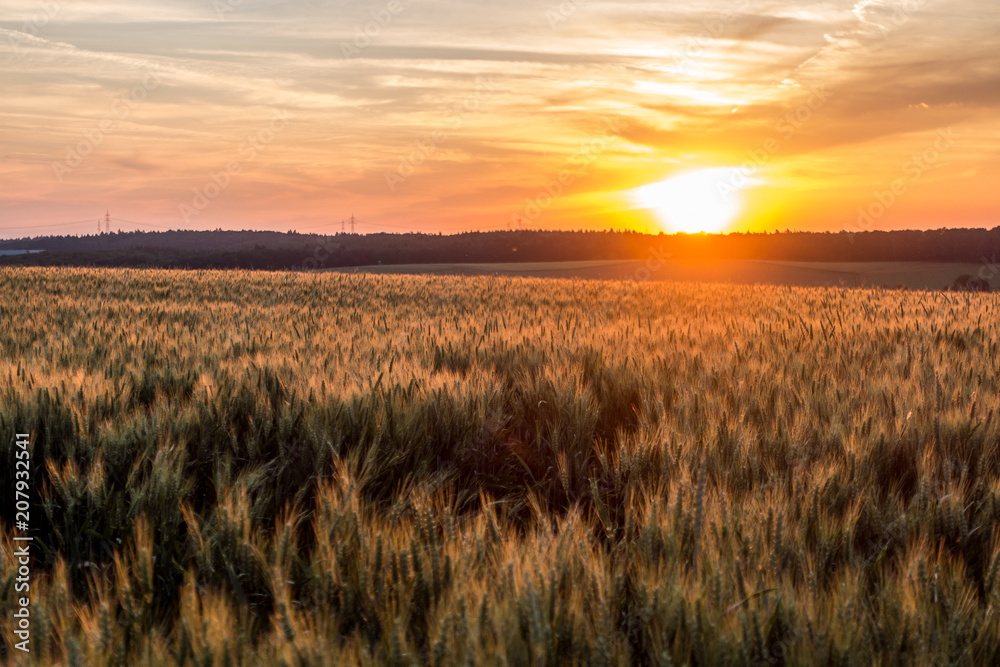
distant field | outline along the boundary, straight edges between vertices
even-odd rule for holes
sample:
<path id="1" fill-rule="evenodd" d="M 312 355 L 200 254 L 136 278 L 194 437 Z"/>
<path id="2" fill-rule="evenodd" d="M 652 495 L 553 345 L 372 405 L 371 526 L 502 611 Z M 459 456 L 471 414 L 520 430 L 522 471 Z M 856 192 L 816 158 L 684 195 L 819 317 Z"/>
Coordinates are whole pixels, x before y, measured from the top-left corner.
<path id="1" fill-rule="evenodd" d="M 334 269 L 339 272 L 366 273 L 454 275 L 484 275 L 672 281 L 813 286 L 876 286 L 895 287 L 901 285 L 910 289 L 941 289 L 952 284 L 956 277 L 963 274 L 978 275 L 979 264 L 911 262 L 835 263 L 746 260 L 707 262 L 666 261 L 658 268 L 645 260 L 599 260 L 567 262 L 479 264 L 475 263 L 382 265 Z"/>

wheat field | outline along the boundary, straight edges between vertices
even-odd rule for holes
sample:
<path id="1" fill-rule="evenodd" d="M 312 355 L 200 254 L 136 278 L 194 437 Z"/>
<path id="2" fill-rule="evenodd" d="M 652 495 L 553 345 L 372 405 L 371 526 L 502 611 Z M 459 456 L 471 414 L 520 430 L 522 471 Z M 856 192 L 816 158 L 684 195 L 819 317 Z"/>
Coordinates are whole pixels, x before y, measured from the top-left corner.
<path id="1" fill-rule="evenodd" d="M 0 375 L 8 378 L 0 394 L 0 549 L 0 653 L 11 664 L 150 665 L 709 665 L 1000 664 L 1000 295 L 523 278 L 73 269 L 2 269 L 0 273 Z M 14 650 L 13 433 L 32 433 L 32 653 Z"/>

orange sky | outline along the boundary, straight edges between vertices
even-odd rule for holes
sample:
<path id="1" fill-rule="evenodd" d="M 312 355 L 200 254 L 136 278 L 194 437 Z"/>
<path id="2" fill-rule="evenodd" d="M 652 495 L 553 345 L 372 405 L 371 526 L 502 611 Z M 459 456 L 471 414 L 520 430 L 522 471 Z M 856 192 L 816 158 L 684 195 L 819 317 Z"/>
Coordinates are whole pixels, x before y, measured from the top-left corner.
<path id="1" fill-rule="evenodd" d="M 244 228 L 333 232 L 353 213 L 360 232 L 501 230 L 520 221 L 525 228 L 633 228 L 647 231 L 720 227 L 723 231 L 791 229 L 846 230 L 1000 225 L 1000 114 L 1000 6 L 994 0 L 815 2 L 706 1 L 689 3 L 495 0 L 405 0 L 275 2 L 271 0 L 91 1 L 0 1 L 0 236 L 9 237 L 56 233 L 93 233 L 97 218 L 110 208 L 115 230 Z M 641 188 L 680 176 L 663 187 Z"/>

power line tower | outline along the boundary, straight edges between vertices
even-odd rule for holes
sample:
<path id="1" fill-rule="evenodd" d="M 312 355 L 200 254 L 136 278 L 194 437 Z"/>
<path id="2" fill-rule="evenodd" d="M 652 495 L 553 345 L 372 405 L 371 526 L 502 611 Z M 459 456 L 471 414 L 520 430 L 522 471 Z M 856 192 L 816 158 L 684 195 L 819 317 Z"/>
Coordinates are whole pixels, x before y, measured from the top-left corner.
<path id="1" fill-rule="evenodd" d="M 111 218 L 110 220 L 109 209 L 108 211 L 107 209 L 105 219 L 104 217 L 105 227 L 106 233 L 110 234 L 110 226 Z"/>
<path id="2" fill-rule="evenodd" d="M 102 231 L 102 222 L 100 218 L 98 218 L 97 221 L 97 234 L 100 235 Z"/>
<path id="3" fill-rule="evenodd" d="M 355 226 L 356 222 L 354 214 L 352 212 L 352 215 L 350 219 L 351 229 L 351 235 L 355 234 Z"/>
<path id="4" fill-rule="evenodd" d="M 346 233 L 345 225 L 346 225 L 345 221 L 343 219 L 341 222 L 341 232 L 342 234 Z"/>

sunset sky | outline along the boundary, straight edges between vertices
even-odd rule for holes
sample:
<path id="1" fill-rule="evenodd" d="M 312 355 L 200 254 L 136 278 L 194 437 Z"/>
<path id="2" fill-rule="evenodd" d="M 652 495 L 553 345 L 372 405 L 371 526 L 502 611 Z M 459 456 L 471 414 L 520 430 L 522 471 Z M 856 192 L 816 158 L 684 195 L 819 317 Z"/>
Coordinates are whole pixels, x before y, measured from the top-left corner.
<path id="1" fill-rule="evenodd" d="M 336 232 L 353 212 L 360 232 L 492 230 L 522 223 L 525 228 L 754 231 L 782 229 L 838 230 L 1000 226 L 1000 4 L 995 0 L 730 1 L 662 2 L 574 0 L 390 0 L 281 2 L 277 0 L 91 0 L 0 1 L 0 236 L 95 232 L 97 218 L 110 209 L 113 229 L 262 229 Z"/>

